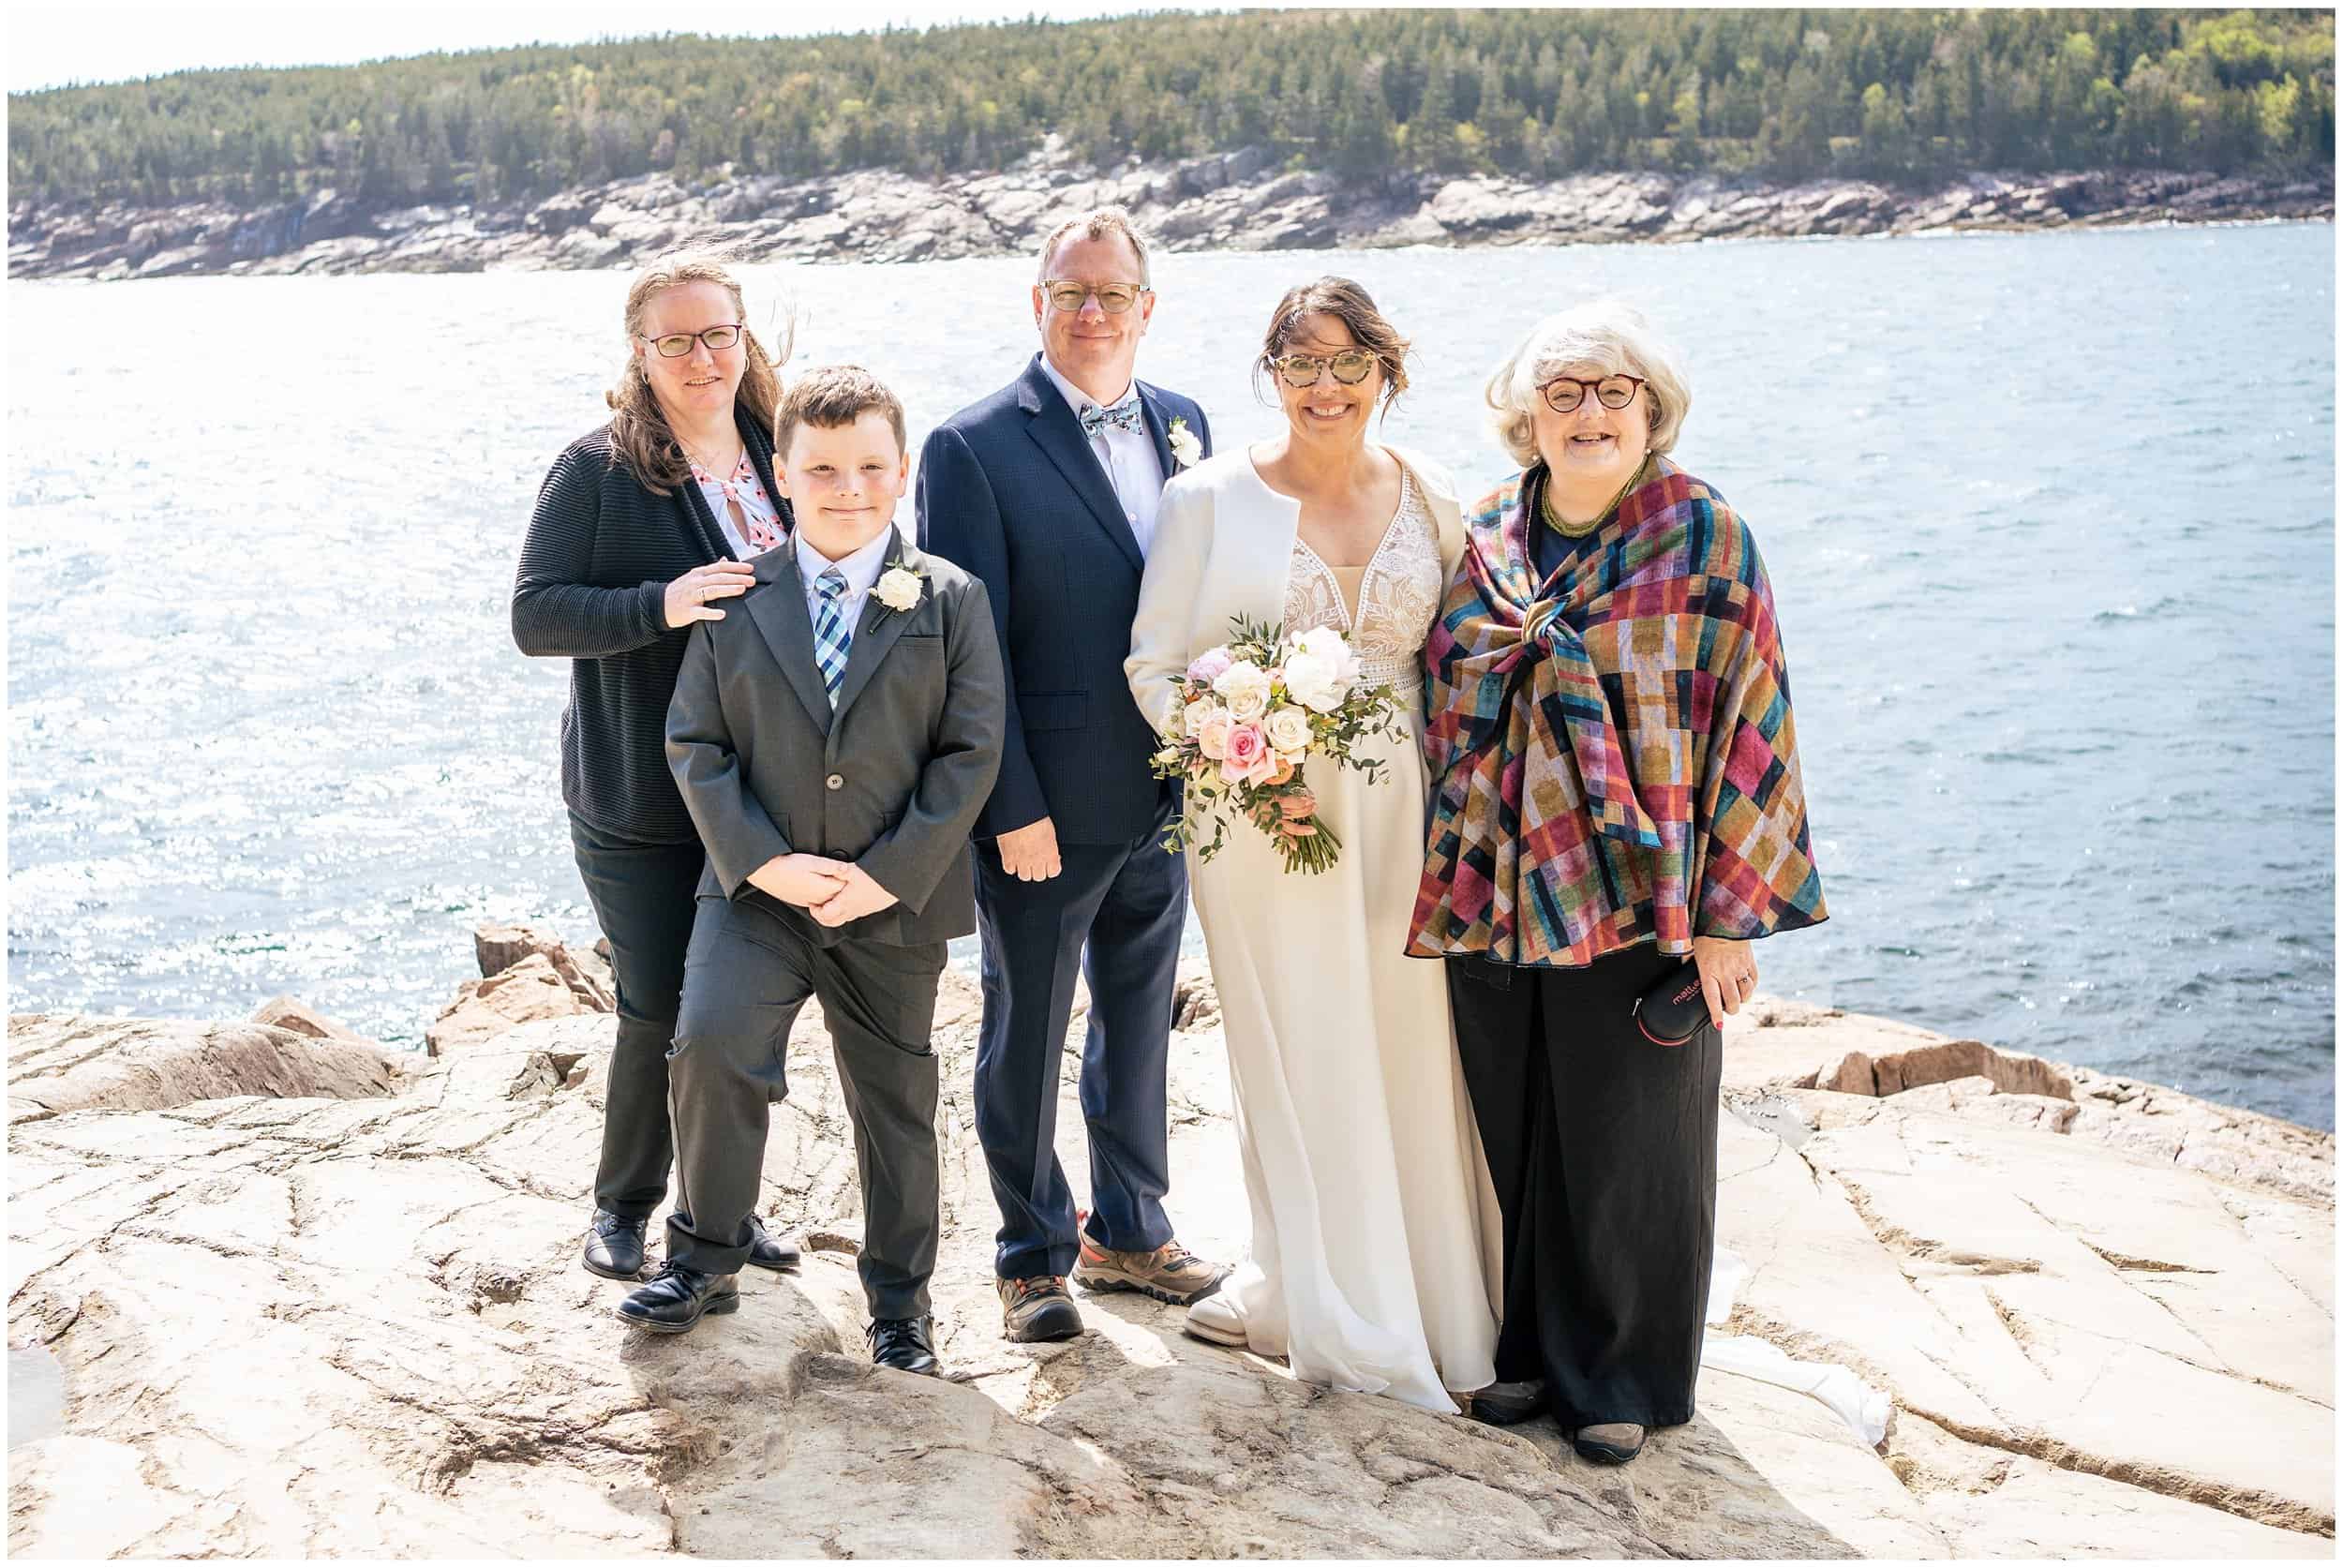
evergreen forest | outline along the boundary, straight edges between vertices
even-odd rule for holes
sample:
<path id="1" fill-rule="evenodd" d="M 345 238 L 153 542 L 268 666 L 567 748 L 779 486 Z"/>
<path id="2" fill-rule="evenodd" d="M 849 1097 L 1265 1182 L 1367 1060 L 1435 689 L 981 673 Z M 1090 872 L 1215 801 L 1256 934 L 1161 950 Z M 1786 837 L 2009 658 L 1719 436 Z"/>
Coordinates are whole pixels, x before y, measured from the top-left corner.
<path id="1" fill-rule="evenodd" d="M 1539 181 L 1588 171 L 1706 171 L 1789 181 L 1833 173 L 1909 185 L 1977 170 L 2018 172 L 2116 166 L 2220 172 L 2333 168 L 2336 126 L 2333 11 L 2049 10 L 1353 10 L 1152 15 L 1078 22 L 1024 22 L 759 40 L 685 36 L 440 54 L 344 67 L 210 70 L 9 96 L 7 157 L 15 200 L 275 202 L 327 189 L 381 204 L 511 202 L 658 171 L 688 182 L 730 173 L 803 177 L 880 166 L 926 176 L 1002 169 L 1056 131 L 1071 151 L 1103 167 L 1260 146 L 1286 164 L 1369 180 L 1396 173 L 1496 172 Z"/>

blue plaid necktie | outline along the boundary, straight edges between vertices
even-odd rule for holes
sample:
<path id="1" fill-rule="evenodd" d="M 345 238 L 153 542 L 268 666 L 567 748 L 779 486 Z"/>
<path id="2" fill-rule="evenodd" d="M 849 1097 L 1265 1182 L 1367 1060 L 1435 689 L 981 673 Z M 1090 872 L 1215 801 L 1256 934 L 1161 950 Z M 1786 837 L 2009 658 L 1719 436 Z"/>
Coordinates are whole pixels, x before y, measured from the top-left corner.
<path id="1" fill-rule="evenodd" d="M 839 569 L 832 567 L 822 573 L 815 582 L 820 601 L 813 624 L 815 659 L 822 674 L 830 704 L 835 709 L 853 635 L 838 603 L 846 590 L 846 582 Z"/>
<path id="2" fill-rule="evenodd" d="M 1104 426 L 1111 426 L 1127 431 L 1135 431 L 1141 428 L 1142 412 L 1140 400 L 1134 392 L 1113 406 L 1105 408 L 1086 403 L 1082 410 L 1079 417 L 1086 438 L 1096 438 Z"/>

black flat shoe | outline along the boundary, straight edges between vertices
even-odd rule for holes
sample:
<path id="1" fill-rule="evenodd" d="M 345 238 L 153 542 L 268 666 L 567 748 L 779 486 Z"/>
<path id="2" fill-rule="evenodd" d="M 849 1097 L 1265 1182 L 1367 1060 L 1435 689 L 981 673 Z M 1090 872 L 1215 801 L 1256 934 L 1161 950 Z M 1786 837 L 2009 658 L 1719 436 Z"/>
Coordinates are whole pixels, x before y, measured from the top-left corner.
<path id="1" fill-rule="evenodd" d="M 619 1316 L 631 1325 L 660 1334 L 681 1334 L 693 1328 L 704 1315 L 725 1315 L 739 1310 L 738 1275 L 710 1275 L 668 1262 L 649 1283 L 629 1294 L 616 1309 Z"/>
<path id="2" fill-rule="evenodd" d="M 752 1214 L 748 1221 L 752 1233 L 749 1256 L 746 1261 L 751 1265 L 780 1272 L 795 1272 L 800 1267 L 802 1260 L 802 1239 L 798 1232 L 791 1232 L 776 1237 L 768 1232 L 760 1218 Z"/>
<path id="3" fill-rule="evenodd" d="M 581 1260 L 583 1267 L 595 1275 L 613 1279 L 633 1280 L 639 1278 L 645 1261 L 648 1218 L 630 1220 L 605 1210 L 596 1209 Z"/>
<path id="4" fill-rule="evenodd" d="M 1497 1381 L 1459 1396 L 1466 1407 L 1464 1413 L 1472 1420 L 1494 1426 L 1511 1426 L 1535 1418 L 1546 1408 L 1545 1380 L 1530 1380 L 1522 1381 Z"/>
<path id="5" fill-rule="evenodd" d="M 866 1328 L 874 1364 L 925 1376 L 938 1376 L 939 1365 L 933 1347 L 931 1318 L 873 1321 Z"/>
<path id="6" fill-rule="evenodd" d="M 1643 1449 L 1648 1432 L 1642 1426 L 1631 1423 L 1605 1423 L 1579 1428 L 1572 1437 L 1573 1448 L 1579 1456 L 1592 1462 L 1610 1465 L 1624 1464 L 1635 1457 Z"/>

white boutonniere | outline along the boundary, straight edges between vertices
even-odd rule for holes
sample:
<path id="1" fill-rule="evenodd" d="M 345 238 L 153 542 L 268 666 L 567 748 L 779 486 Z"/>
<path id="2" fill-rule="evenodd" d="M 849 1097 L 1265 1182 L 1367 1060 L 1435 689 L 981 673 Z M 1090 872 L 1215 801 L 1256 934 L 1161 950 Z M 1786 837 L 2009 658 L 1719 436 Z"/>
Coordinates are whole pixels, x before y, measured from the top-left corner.
<path id="1" fill-rule="evenodd" d="M 883 574 L 873 589 L 873 596 L 887 608 L 893 611 L 907 611 L 917 606 L 922 596 L 925 578 L 923 575 L 903 566 L 897 566 Z"/>
<path id="2" fill-rule="evenodd" d="M 1188 428 L 1185 417 L 1175 417 L 1168 427 L 1168 443 L 1178 465 L 1183 468 L 1193 466 L 1201 459 L 1203 454 L 1200 440 Z"/>

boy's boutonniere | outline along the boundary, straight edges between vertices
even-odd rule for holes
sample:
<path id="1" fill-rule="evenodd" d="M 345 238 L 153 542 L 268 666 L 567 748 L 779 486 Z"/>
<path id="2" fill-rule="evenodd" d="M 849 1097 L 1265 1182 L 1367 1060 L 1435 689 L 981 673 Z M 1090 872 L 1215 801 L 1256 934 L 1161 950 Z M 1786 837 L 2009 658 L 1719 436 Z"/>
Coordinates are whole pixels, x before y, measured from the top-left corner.
<path id="1" fill-rule="evenodd" d="M 1191 467 L 1201 459 L 1202 452 L 1201 441 L 1188 428 L 1184 417 L 1174 417 L 1168 427 L 1168 443 L 1179 467 L 1183 468 Z"/>
<path id="2" fill-rule="evenodd" d="M 898 566 L 888 570 L 879 577 L 873 590 L 873 596 L 887 608 L 893 611 L 909 611 L 918 604 L 923 593 L 924 575 L 905 567 Z"/>

